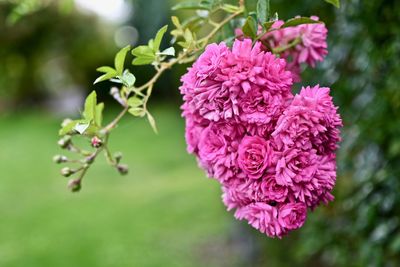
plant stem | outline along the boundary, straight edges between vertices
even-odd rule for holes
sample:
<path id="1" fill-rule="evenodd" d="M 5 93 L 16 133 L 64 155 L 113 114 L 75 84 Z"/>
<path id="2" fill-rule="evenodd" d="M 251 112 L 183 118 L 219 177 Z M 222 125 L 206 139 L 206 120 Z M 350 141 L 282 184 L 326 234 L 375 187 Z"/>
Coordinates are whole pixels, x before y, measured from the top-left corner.
<path id="1" fill-rule="evenodd" d="M 143 85 L 137 88 L 135 88 L 135 91 L 142 91 L 155 83 L 158 79 L 163 73 L 166 70 L 170 68 L 177 63 L 181 62 L 186 56 L 189 56 L 201 50 L 206 46 L 210 39 L 212 39 L 219 30 L 226 24 L 231 20 L 242 13 L 243 13 L 243 8 L 240 9 L 240 10 L 230 15 L 224 19 L 224 20 L 217 24 L 215 28 L 206 36 L 196 41 L 196 43 L 200 44 L 200 48 L 195 48 L 191 50 L 187 49 L 187 50 L 182 52 L 177 58 L 173 59 L 166 63 L 161 64 L 161 66 L 154 76 L 146 83 Z M 186 60 L 185 63 L 187 63 Z"/>
<path id="2" fill-rule="evenodd" d="M 106 138 L 108 138 L 108 136 L 109 132 L 113 129 L 126 113 L 129 109 L 129 106 L 126 106 L 117 116 L 116 118 L 101 130 L 101 133 L 106 135 Z"/>
<path id="3" fill-rule="evenodd" d="M 283 52 L 294 47 L 301 42 L 301 37 L 298 37 L 292 41 L 288 44 L 284 46 L 280 47 L 272 48 L 271 49 L 274 54 L 278 54 Z"/>
<path id="4" fill-rule="evenodd" d="M 195 54 L 203 49 L 225 24 L 229 23 L 232 19 L 244 12 L 244 1 L 240 1 L 240 10 L 228 16 L 220 22 L 218 23 L 213 22 L 214 28 L 208 35 L 194 42 L 190 48 L 185 49 L 179 53 L 178 57 L 172 59 L 167 62 L 162 62 L 156 66 L 156 72 L 150 80 L 141 86 L 136 88 L 129 88 L 124 96 L 125 96 L 126 100 L 131 92 L 144 97 L 143 107 L 146 111 L 146 105 L 153 89 L 154 85 L 162 74 L 176 64 L 187 63 L 196 60 Z M 110 132 L 114 129 L 130 108 L 128 105 L 124 105 L 123 110 L 108 124 L 100 130 L 100 134 L 104 136 L 102 146 L 96 149 L 95 152 L 88 156 L 93 160 L 89 163 L 85 163 L 81 168 L 78 179 L 79 183 L 83 178 L 101 151 L 105 151 L 107 160 L 114 166 L 119 165 L 113 158 L 108 146 Z M 146 94 L 141 93 L 147 89 Z M 148 113 L 147 111 L 148 116 L 152 116 Z M 81 152 L 80 150 L 76 152 Z"/>

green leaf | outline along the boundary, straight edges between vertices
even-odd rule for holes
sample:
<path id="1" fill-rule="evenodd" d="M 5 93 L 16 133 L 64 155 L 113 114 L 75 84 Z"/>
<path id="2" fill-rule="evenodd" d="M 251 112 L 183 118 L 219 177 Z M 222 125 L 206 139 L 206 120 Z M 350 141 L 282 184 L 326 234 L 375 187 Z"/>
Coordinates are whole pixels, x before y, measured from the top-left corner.
<path id="1" fill-rule="evenodd" d="M 176 11 L 177 10 L 210 10 L 211 7 L 203 2 L 193 1 L 189 2 L 187 2 L 179 3 L 172 7 L 172 10 Z"/>
<path id="2" fill-rule="evenodd" d="M 257 23 L 255 19 L 251 16 L 248 16 L 244 25 L 242 28 L 242 30 L 244 34 L 245 35 L 252 38 L 252 39 L 256 38 L 257 34 Z"/>
<path id="3" fill-rule="evenodd" d="M 234 5 L 228 4 L 223 4 L 221 7 L 221 9 L 229 13 L 234 13 L 239 11 L 240 9 L 239 7 Z"/>
<path id="4" fill-rule="evenodd" d="M 143 65 L 150 64 L 155 60 L 156 56 L 154 51 L 148 46 L 147 46 L 141 45 L 143 46 L 139 46 L 132 50 L 132 54 L 137 57 L 132 62 L 133 65 Z"/>
<path id="5" fill-rule="evenodd" d="M 75 125 L 74 130 L 77 131 L 80 135 L 84 134 L 89 127 L 90 125 L 90 123 L 84 122 L 85 123 L 81 122 L 79 122 Z"/>
<path id="6" fill-rule="evenodd" d="M 296 18 L 290 19 L 283 24 L 282 27 L 283 28 L 297 26 L 303 24 L 307 24 L 322 23 L 321 21 L 317 21 L 312 19 L 308 17 L 300 17 Z"/>
<path id="7" fill-rule="evenodd" d="M 97 68 L 96 71 L 104 73 L 114 72 L 117 71 L 113 68 L 108 66 L 104 66 Z"/>
<path id="8" fill-rule="evenodd" d="M 154 56 L 155 54 L 155 52 L 150 47 L 145 45 L 141 45 L 133 49 L 131 53 L 135 56 L 139 57 L 142 56 Z"/>
<path id="9" fill-rule="evenodd" d="M 275 21 L 279 20 L 279 16 L 277 12 L 275 12 L 272 18 L 273 21 Z"/>
<path id="10" fill-rule="evenodd" d="M 263 25 L 263 26 L 265 30 L 265 32 L 268 32 L 269 30 L 275 22 L 276 21 L 268 21 L 270 22 L 265 22 Z"/>
<path id="11" fill-rule="evenodd" d="M 131 73 L 127 70 L 126 70 L 123 74 L 121 78 L 120 78 L 124 85 L 126 85 L 128 87 L 132 87 L 136 81 L 136 77 Z"/>
<path id="12" fill-rule="evenodd" d="M 168 25 L 166 25 L 160 29 L 157 33 L 155 38 L 154 41 L 153 51 L 155 52 L 159 51 L 162 39 L 168 28 Z"/>
<path id="13" fill-rule="evenodd" d="M 194 39 L 193 34 L 189 29 L 186 29 L 184 34 L 184 38 L 187 43 L 190 44 L 192 43 Z"/>
<path id="14" fill-rule="evenodd" d="M 257 17 L 259 22 L 262 23 L 266 22 L 269 18 L 269 7 L 270 5 L 269 0 L 258 0 L 257 5 Z"/>
<path id="15" fill-rule="evenodd" d="M 144 56 L 143 57 L 139 57 L 135 58 L 132 62 L 132 65 L 144 65 L 151 64 L 155 59 L 155 55 L 154 57 L 150 57 Z"/>
<path id="16" fill-rule="evenodd" d="M 174 47 L 170 47 L 168 48 L 163 51 L 158 53 L 159 55 L 174 56 L 175 56 L 175 51 Z"/>
<path id="17" fill-rule="evenodd" d="M 60 129 L 59 134 L 59 135 L 64 136 L 62 135 L 70 134 L 74 129 L 77 123 L 81 121 L 78 120 L 77 120 L 69 122 L 67 125 L 66 125 Z"/>
<path id="18" fill-rule="evenodd" d="M 157 134 L 158 132 L 156 125 L 156 123 L 154 118 L 148 111 L 147 114 L 147 118 L 154 132 Z"/>
<path id="19" fill-rule="evenodd" d="M 257 6 L 258 0 L 248 0 L 244 1 L 245 3 L 245 9 L 247 14 L 251 13 L 252 12 L 256 12 L 257 8 Z"/>
<path id="20" fill-rule="evenodd" d="M 146 113 L 144 109 L 143 108 L 135 107 L 133 108 L 131 108 L 127 111 L 130 113 L 134 116 L 139 117 L 143 117 Z"/>
<path id="21" fill-rule="evenodd" d="M 198 27 L 202 26 L 205 22 L 204 18 L 200 17 L 190 17 L 181 23 L 183 28 L 188 28 L 192 30 L 193 31 L 197 29 Z"/>
<path id="22" fill-rule="evenodd" d="M 127 53 L 130 49 L 130 45 L 128 45 L 120 50 L 116 55 L 114 60 L 115 64 L 115 68 L 118 75 L 122 75 L 124 67 L 124 63 L 126 56 Z"/>
<path id="23" fill-rule="evenodd" d="M 181 29 L 182 26 L 181 25 L 179 21 L 179 18 L 175 16 L 172 16 L 171 18 L 172 22 L 177 29 Z"/>
<path id="24" fill-rule="evenodd" d="M 338 8 L 340 8 L 340 0 L 326 0 L 324 1 L 333 5 Z"/>
<path id="25" fill-rule="evenodd" d="M 81 134 L 83 134 L 87 136 L 95 136 L 99 134 L 99 127 L 97 127 L 97 126 L 93 124 L 89 124 L 89 128 L 88 126 L 85 131 Z"/>
<path id="26" fill-rule="evenodd" d="M 110 72 L 104 74 L 97 78 L 94 82 L 94 84 L 95 84 L 102 81 L 108 80 L 117 76 L 118 75 L 116 71 L 113 68 L 111 72 L 111 69 Z"/>
<path id="27" fill-rule="evenodd" d="M 96 92 L 94 91 L 92 91 L 92 93 L 88 95 L 88 96 L 85 101 L 84 109 L 83 114 L 84 119 L 88 121 L 93 120 L 94 120 L 96 112 L 97 98 Z"/>
<path id="28" fill-rule="evenodd" d="M 135 96 L 131 97 L 128 100 L 128 105 L 131 107 L 138 107 L 142 105 L 143 103 L 143 101 L 139 98 Z"/>
<path id="29" fill-rule="evenodd" d="M 95 124 L 99 127 L 103 126 L 102 125 L 103 117 L 104 103 L 100 103 L 96 106 L 95 115 Z"/>

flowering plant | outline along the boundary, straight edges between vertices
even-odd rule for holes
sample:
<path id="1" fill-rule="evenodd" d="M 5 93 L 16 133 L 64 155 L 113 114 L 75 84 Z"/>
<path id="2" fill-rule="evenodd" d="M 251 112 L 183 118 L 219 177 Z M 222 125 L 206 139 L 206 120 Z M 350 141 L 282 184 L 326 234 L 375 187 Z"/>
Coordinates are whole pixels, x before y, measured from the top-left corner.
<path id="1" fill-rule="evenodd" d="M 302 226 L 306 218 L 307 209 L 313 209 L 321 203 L 327 203 L 333 199 L 331 192 L 335 183 L 336 175 L 335 151 L 339 140 L 340 118 L 329 94 L 330 88 L 317 86 L 304 87 L 295 96 L 292 91 L 292 84 L 301 80 L 301 70 L 307 65 L 313 67 L 327 55 L 327 27 L 316 17 L 296 17 L 287 21 L 279 20 L 277 14 L 270 16 L 269 0 L 242 0 L 236 5 L 228 4 L 221 0 L 208 0 L 197 3 L 187 2 L 178 4 L 174 9 L 192 9 L 199 11 L 188 21 L 182 22 L 176 17 L 171 17 L 175 28 L 171 31 L 172 43 L 182 47 L 177 54 L 174 46 L 164 49 L 159 49 L 168 26 L 163 27 L 149 43 L 132 49 L 129 45 L 117 53 L 113 67 L 107 66 L 99 67 L 98 71 L 103 73 L 94 83 L 109 80 L 121 85 L 120 89 L 113 87 L 109 93 L 124 107 L 121 113 L 108 124 L 103 125 L 102 115 L 105 104 L 97 103 L 96 93 L 92 92 L 86 100 L 81 119 L 64 121 L 60 133 L 61 137 L 59 144 L 62 148 L 80 154 L 83 158 L 78 160 L 59 155 L 53 159 L 58 163 L 72 162 L 80 165 L 76 168 L 65 167 L 60 172 L 65 176 L 78 175 L 69 181 L 71 191 L 79 191 L 84 176 L 99 154 L 104 151 L 109 162 L 122 174 L 127 174 L 127 166 L 121 163 L 121 153 L 112 154 L 108 147 L 109 136 L 124 115 L 128 113 L 137 117 L 146 117 L 156 132 L 156 122 L 147 107 L 154 85 L 163 72 L 176 64 L 195 62 L 182 77 L 180 90 L 184 101 L 182 108 L 186 123 L 186 139 L 189 152 L 196 155 L 200 166 L 206 170 L 209 176 L 219 181 L 223 192 L 223 201 L 229 210 L 235 209 L 235 218 L 246 220 L 254 227 L 271 237 L 279 237 Z M 128 51 L 134 55 L 133 65 L 154 65 L 155 75 L 145 84 L 137 86 L 134 74 L 123 66 Z M 93 151 L 87 151 L 78 147 L 72 140 L 78 137 L 89 138 Z M 198 27 L 207 25 L 211 28 L 209 34 L 199 38 L 197 32 Z M 339 6 L 339 1 L 326 1 Z M 221 13 L 225 16 L 218 20 Z"/>
<path id="2" fill-rule="evenodd" d="M 301 227 L 306 219 L 307 208 L 313 209 L 321 202 L 326 203 L 333 199 L 331 192 L 335 183 L 336 173 L 335 152 L 339 138 L 340 118 L 329 94 L 329 89 L 318 86 L 302 88 L 299 94 L 293 95 L 291 89 L 294 74 L 289 70 L 285 60 L 267 51 L 260 41 L 253 44 L 251 39 L 235 40 L 231 50 L 224 43 L 208 45 L 205 51 L 182 78 L 183 114 L 186 120 L 186 137 L 189 151 L 197 156 L 200 166 L 221 183 L 223 192 L 223 201 L 229 209 L 236 209 L 235 218 L 248 220 L 251 225 L 267 235 L 280 237 L 289 231 Z M 303 49 L 314 49 L 310 47 L 303 47 L 293 53 L 303 53 Z M 316 55 L 309 61 L 313 62 L 321 55 Z M 317 42 L 316 47 L 326 46 Z M 310 39 L 314 36 L 305 36 Z"/>

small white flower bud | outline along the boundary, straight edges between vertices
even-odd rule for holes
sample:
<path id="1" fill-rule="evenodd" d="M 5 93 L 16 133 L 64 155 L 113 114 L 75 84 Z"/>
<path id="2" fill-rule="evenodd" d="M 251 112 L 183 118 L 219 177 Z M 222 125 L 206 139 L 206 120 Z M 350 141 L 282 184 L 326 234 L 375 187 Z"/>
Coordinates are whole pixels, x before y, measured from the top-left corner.
<path id="1" fill-rule="evenodd" d="M 129 170 L 127 165 L 123 164 L 119 164 L 118 166 L 117 164 L 117 168 L 118 172 L 122 175 L 124 175 L 128 174 L 128 172 Z"/>
<path id="2" fill-rule="evenodd" d="M 68 183 L 68 187 L 72 192 L 76 192 L 80 191 L 81 187 L 81 180 L 79 179 L 70 179 Z"/>
<path id="3" fill-rule="evenodd" d="M 64 163 L 68 161 L 68 158 L 66 156 L 60 155 L 56 155 L 53 157 L 53 161 L 58 164 L 60 163 Z"/>
<path id="4" fill-rule="evenodd" d="M 74 173 L 73 169 L 72 171 L 69 167 L 65 167 L 61 169 L 61 175 L 65 176 L 63 177 L 68 177 L 72 175 Z"/>
<path id="5" fill-rule="evenodd" d="M 65 136 L 58 141 L 58 145 L 62 148 L 64 149 L 68 147 L 71 143 L 71 136 L 67 135 Z"/>
<path id="6" fill-rule="evenodd" d="M 115 161 L 118 163 L 121 161 L 122 157 L 122 153 L 120 152 L 118 152 L 114 154 Z"/>

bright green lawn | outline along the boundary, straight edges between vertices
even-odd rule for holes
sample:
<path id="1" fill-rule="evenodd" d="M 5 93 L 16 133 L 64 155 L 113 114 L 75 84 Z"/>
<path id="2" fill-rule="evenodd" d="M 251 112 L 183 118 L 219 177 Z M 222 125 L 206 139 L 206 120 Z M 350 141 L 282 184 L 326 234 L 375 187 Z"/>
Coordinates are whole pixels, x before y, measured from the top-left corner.
<path id="1" fill-rule="evenodd" d="M 59 175 L 59 167 L 51 162 L 52 155 L 61 152 L 56 145 L 59 120 L 38 112 L 28 115 L 17 115 L 0 118 L 0 266 L 11 267 L 51 267 L 151 266 L 234 266 L 235 257 L 223 249 L 232 227 L 233 215 L 226 212 L 220 200 L 220 190 L 216 182 L 206 178 L 202 171 L 198 169 L 195 159 L 186 153 L 183 135 L 183 123 L 177 108 L 159 108 L 154 114 L 158 122 L 159 135 L 155 135 L 144 120 L 125 119 L 112 137 L 111 148 L 124 151 L 123 161 L 130 165 L 130 175 L 121 177 L 101 159 L 92 168 L 85 179 L 82 192 L 71 194 L 66 188 L 67 180 Z M 214 252 L 210 246 L 222 251 Z"/>

